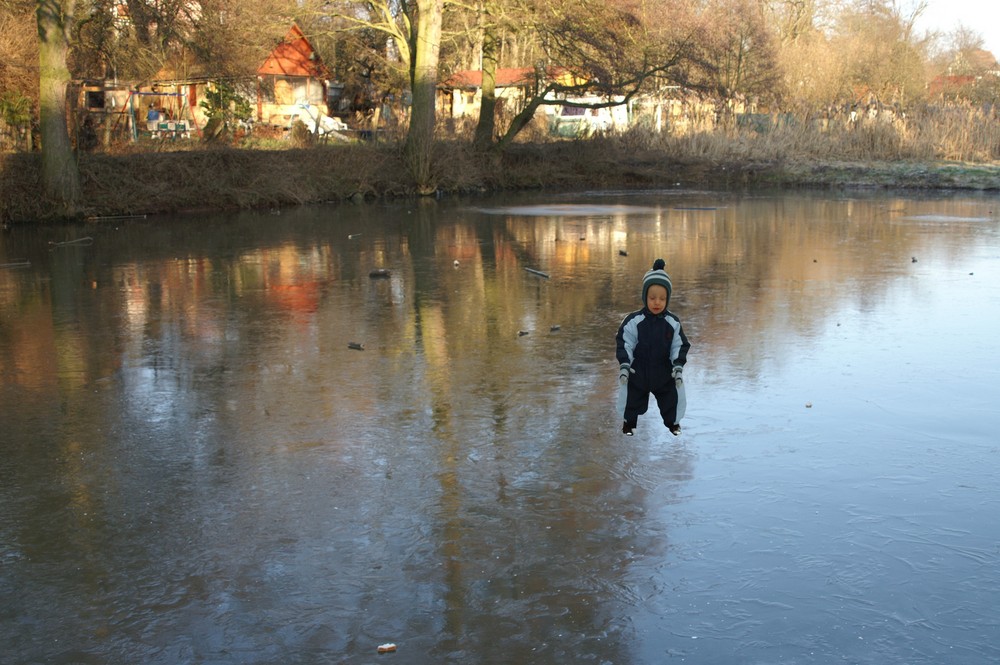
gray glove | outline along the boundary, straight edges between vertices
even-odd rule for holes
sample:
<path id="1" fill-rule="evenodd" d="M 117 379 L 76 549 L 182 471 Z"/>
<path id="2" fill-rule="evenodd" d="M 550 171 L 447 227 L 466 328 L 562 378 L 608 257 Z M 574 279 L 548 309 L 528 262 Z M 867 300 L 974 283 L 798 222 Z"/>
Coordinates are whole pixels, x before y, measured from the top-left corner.
<path id="1" fill-rule="evenodd" d="M 619 382 L 620 385 L 626 385 L 629 379 L 629 375 L 635 373 L 635 370 L 631 369 L 630 364 L 628 363 L 623 363 L 620 365 Z"/>
<path id="2" fill-rule="evenodd" d="M 674 378 L 677 383 L 681 383 L 683 379 L 682 377 L 683 373 L 683 366 L 679 365 L 675 365 L 677 366 L 673 366 L 671 374 L 672 378 Z"/>

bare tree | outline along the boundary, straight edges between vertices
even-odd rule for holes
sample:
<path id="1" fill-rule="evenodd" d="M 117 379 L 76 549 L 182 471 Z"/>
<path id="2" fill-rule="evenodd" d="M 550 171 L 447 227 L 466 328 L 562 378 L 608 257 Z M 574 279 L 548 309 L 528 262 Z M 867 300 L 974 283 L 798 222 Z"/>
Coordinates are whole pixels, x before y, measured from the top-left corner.
<path id="1" fill-rule="evenodd" d="M 794 44 L 814 33 L 816 29 L 820 11 L 819 4 L 822 0 L 765 0 L 764 7 L 782 45 Z"/>
<path id="2" fill-rule="evenodd" d="M 537 60 L 531 56 L 541 53 L 540 43 L 531 21 L 538 14 L 531 0 L 476 0 L 472 4 L 451 3 L 446 18 L 444 47 L 442 53 L 442 67 L 451 66 L 451 70 L 460 69 L 480 70 L 482 75 L 480 111 L 474 134 L 474 143 L 479 149 L 492 146 L 495 137 L 499 102 L 496 95 L 497 73 L 501 67 L 522 67 Z"/>
<path id="3" fill-rule="evenodd" d="M 80 175 L 67 128 L 67 93 L 71 78 L 67 63 L 69 48 L 69 36 L 74 26 L 73 19 L 76 4 L 74 0 L 36 0 L 36 15 L 39 40 L 39 104 L 42 151 L 42 170 L 43 186 L 47 197 L 55 203 L 60 215 L 73 218 L 80 213 L 81 197 Z"/>
<path id="4" fill-rule="evenodd" d="M 480 14 L 482 19 L 481 36 L 481 59 L 482 79 L 480 111 L 474 137 L 474 144 L 481 149 L 492 145 L 495 130 L 497 101 L 496 96 L 496 73 L 499 65 L 500 47 L 499 27 L 494 20 L 494 13 L 488 5 L 483 5 Z"/>
<path id="5" fill-rule="evenodd" d="M 300 13 L 318 30 L 321 24 L 344 40 L 348 35 L 363 35 L 358 41 L 362 42 L 384 60 L 384 64 L 389 67 L 398 67 L 405 71 L 407 80 L 412 77 L 413 57 L 413 35 L 418 7 L 413 0 L 306 0 Z"/>
<path id="6" fill-rule="evenodd" d="M 197 3 L 179 0 L 90 0 L 80 5 L 72 38 L 70 69 L 78 76 L 119 78 L 129 80 L 147 80 L 165 68 L 179 72 L 196 62 L 201 74 L 219 77 L 251 76 L 263 57 L 284 34 L 292 20 L 295 0 L 255 0 L 252 7 L 239 0 L 202 0 Z"/>
<path id="7" fill-rule="evenodd" d="M 805 112 L 811 112 L 850 99 L 852 95 L 847 73 L 848 65 L 834 49 L 830 42 L 820 30 L 801 35 L 796 41 L 785 44 L 780 49 L 778 57 L 783 78 L 784 106 Z"/>
<path id="8" fill-rule="evenodd" d="M 432 174 L 432 151 L 434 136 L 436 91 L 442 36 L 444 0 L 342 0 L 335 3 L 325 3 L 311 10 L 338 22 L 342 29 L 354 31 L 372 31 L 383 34 L 392 44 L 392 54 L 386 53 L 386 62 L 394 58 L 402 69 L 408 72 L 412 99 L 410 121 L 405 150 L 418 191 L 423 194 L 429 194 L 437 190 Z"/>
<path id="9" fill-rule="evenodd" d="M 777 62 L 777 41 L 767 25 L 763 5 L 757 0 L 712 0 L 706 10 L 706 30 L 699 41 L 699 49 L 704 73 L 720 98 L 729 99 L 740 96 L 777 97 L 780 74 Z"/>
<path id="10" fill-rule="evenodd" d="M 862 92 L 877 97 L 882 103 L 905 103 L 924 94 L 925 85 L 924 67 L 927 43 L 916 35 L 914 24 L 927 5 L 924 0 L 904 10 L 896 0 L 857 0 L 839 13 L 832 42 L 836 56 L 846 64 L 847 82 L 856 100 Z"/>
<path id="11" fill-rule="evenodd" d="M 975 29 L 965 25 L 959 24 L 956 28 L 947 35 L 947 42 L 950 49 L 956 52 L 979 50 L 984 49 L 985 43 L 983 35 Z"/>
<path id="12" fill-rule="evenodd" d="M 177 40 L 170 43 L 176 58 L 181 50 L 192 53 L 195 60 L 213 76 L 235 80 L 253 77 L 264 58 L 285 35 L 296 18 L 298 7 L 296 0 L 255 0 L 252 4 L 240 0 L 200 0 L 201 11 L 196 17 L 181 15 L 177 17 L 178 25 L 173 30 Z"/>
<path id="13" fill-rule="evenodd" d="M 438 77 L 438 64 L 441 44 L 443 0 L 417 0 L 416 26 L 411 34 L 412 66 L 412 93 L 413 99 L 409 130 L 407 135 L 406 152 L 419 193 L 426 195 L 434 192 L 438 188 L 432 176 L 432 151 L 434 138 L 436 93 Z"/>
<path id="14" fill-rule="evenodd" d="M 683 2 L 644 4 L 621 0 L 560 0 L 545 2 L 538 0 L 522 16 L 531 18 L 526 24 L 535 34 L 546 60 L 536 66 L 535 87 L 521 111 L 517 113 L 496 144 L 499 149 L 505 148 L 529 124 L 537 111 L 544 106 L 578 107 L 596 109 L 626 104 L 641 92 L 663 83 L 688 83 L 696 35 L 701 32 L 699 19 L 693 3 Z M 584 95 L 596 95 L 605 101 L 586 103 L 572 99 Z"/>

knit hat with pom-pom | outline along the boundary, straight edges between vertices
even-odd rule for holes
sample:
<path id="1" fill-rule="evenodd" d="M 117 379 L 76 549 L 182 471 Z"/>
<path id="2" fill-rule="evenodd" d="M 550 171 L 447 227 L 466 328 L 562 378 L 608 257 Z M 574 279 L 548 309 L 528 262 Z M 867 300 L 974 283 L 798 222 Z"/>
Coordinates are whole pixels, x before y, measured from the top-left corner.
<path id="1" fill-rule="evenodd" d="M 647 292 L 650 285 L 658 284 L 665 287 L 667 292 L 667 302 L 669 303 L 672 290 L 672 285 L 669 275 L 664 271 L 665 263 L 663 259 L 655 259 L 652 270 L 646 272 L 642 283 L 641 300 L 644 306 L 646 303 Z"/>

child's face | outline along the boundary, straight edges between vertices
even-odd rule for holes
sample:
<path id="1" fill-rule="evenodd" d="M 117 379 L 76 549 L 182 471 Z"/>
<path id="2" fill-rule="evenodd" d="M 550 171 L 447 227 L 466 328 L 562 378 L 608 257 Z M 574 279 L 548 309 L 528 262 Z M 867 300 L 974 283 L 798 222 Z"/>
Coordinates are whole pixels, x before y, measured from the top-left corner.
<path id="1" fill-rule="evenodd" d="M 647 289 L 646 304 L 647 308 L 655 315 L 665 311 L 667 304 L 667 291 L 665 287 L 661 285 L 653 284 Z"/>

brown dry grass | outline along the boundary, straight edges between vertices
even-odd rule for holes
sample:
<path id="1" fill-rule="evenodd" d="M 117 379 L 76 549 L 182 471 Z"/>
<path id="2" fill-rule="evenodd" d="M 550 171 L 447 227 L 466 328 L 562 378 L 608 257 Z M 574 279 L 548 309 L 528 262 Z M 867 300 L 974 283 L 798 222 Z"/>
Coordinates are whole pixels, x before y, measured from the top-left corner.
<path id="1" fill-rule="evenodd" d="M 548 188 L 564 190 L 607 187 L 650 187 L 671 185 L 737 187 L 759 184 L 826 186 L 883 186 L 1000 189 L 1000 122 L 974 109 L 930 109 L 903 122 L 867 121 L 853 125 L 802 118 L 771 127 L 766 131 L 734 128 L 676 136 L 639 130 L 586 140 L 539 141 L 515 144 L 503 153 L 476 153 L 465 140 L 440 141 L 435 147 L 432 175 L 441 192 L 452 193 Z M 99 216 L 164 213 L 189 210 L 254 208 L 417 195 L 399 140 L 277 149 L 209 147 L 196 143 L 128 145 L 114 154 L 86 153 L 79 155 L 86 215 Z M 49 220 L 54 207 L 40 195 L 38 154 L 0 154 L 0 221 Z"/>

